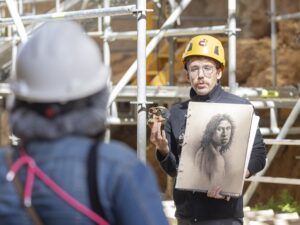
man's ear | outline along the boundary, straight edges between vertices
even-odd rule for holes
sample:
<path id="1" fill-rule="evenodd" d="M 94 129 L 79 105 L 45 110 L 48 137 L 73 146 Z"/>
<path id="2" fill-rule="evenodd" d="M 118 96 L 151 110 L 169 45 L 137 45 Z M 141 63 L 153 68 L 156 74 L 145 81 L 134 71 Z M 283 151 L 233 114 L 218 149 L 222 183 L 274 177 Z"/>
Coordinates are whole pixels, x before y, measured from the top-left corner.
<path id="1" fill-rule="evenodd" d="M 222 76 L 222 69 L 218 69 L 217 72 L 217 80 L 220 80 Z"/>
<path id="2" fill-rule="evenodd" d="M 188 71 L 187 65 L 185 62 L 184 67 L 184 71 L 186 78 L 187 81 L 190 82 L 190 79 Z"/>
<path id="3" fill-rule="evenodd" d="M 190 77 L 188 72 L 185 68 L 184 72 L 186 76 L 187 81 L 190 82 Z"/>

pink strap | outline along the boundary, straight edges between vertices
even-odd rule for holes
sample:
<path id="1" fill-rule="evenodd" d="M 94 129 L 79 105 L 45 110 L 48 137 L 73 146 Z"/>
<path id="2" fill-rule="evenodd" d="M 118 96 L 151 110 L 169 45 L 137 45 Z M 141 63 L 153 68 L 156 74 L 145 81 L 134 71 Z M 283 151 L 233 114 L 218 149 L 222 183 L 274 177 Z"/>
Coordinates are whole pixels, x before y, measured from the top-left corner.
<path id="1" fill-rule="evenodd" d="M 24 205 L 29 208 L 31 205 L 32 187 L 33 189 L 34 177 L 36 176 L 48 186 L 55 193 L 71 206 L 95 222 L 100 225 L 110 225 L 107 221 L 90 209 L 82 204 L 73 197 L 66 192 L 59 186 L 40 169 L 36 164 L 33 158 L 32 158 L 26 154 L 24 149 L 21 149 L 21 156 L 11 167 L 6 177 L 8 181 L 12 181 L 14 179 L 15 175 L 19 170 L 23 166 L 27 165 L 27 175 L 25 184 L 24 195 Z"/>

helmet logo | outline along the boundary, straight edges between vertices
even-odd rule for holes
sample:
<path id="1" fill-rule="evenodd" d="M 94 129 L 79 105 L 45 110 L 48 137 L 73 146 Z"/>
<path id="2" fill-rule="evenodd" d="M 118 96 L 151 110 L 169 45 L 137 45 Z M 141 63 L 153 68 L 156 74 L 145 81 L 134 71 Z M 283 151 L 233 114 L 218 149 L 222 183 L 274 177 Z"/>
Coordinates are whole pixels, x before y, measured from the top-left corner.
<path id="1" fill-rule="evenodd" d="M 199 41 L 199 45 L 202 46 L 206 46 L 207 44 L 207 40 L 205 39 L 203 39 Z"/>
<path id="2" fill-rule="evenodd" d="M 219 55 L 219 47 L 217 45 L 214 50 L 214 54 Z"/>

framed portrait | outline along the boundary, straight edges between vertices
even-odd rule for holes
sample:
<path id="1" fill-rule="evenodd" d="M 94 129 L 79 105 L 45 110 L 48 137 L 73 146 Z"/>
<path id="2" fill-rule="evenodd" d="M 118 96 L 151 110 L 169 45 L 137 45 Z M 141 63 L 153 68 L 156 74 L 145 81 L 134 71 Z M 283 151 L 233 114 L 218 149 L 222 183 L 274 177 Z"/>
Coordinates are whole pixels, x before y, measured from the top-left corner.
<path id="1" fill-rule="evenodd" d="M 210 103 L 190 102 L 188 109 L 185 134 L 178 170 L 178 175 L 176 181 L 176 188 L 181 189 L 205 192 L 211 187 L 219 185 L 222 189 L 222 195 L 233 196 L 241 196 L 246 171 L 255 135 L 258 125 L 259 118 L 254 113 L 253 105 L 240 104 Z"/>

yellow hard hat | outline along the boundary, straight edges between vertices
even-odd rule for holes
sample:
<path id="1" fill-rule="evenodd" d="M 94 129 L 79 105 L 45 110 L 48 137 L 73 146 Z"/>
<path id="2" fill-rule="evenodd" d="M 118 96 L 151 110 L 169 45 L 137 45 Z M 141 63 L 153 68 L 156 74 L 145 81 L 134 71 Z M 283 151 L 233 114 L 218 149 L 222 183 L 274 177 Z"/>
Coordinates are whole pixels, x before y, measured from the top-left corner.
<path id="1" fill-rule="evenodd" d="M 220 41 L 214 37 L 207 35 L 200 35 L 193 37 L 188 44 L 182 56 L 182 60 L 184 64 L 186 63 L 186 59 L 191 56 L 202 56 L 211 58 L 217 61 L 222 64 L 223 69 L 225 66 L 225 62 L 224 49 Z"/>

